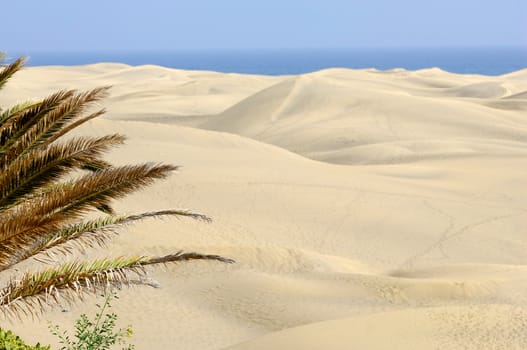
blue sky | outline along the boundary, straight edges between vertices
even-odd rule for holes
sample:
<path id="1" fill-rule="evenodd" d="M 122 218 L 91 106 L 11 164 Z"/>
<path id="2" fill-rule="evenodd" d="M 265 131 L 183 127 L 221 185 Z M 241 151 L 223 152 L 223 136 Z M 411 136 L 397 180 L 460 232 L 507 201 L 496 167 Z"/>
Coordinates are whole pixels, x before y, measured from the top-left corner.
<path id="1" fill-rule="evenodd" d="M 527 0 L 270 0 L 262 1 L 240 0 L 96 0 L 86 1 L 64 0 L 10 0 L 2 4 L 2 22 L 0 26 L 0 51 L 82 51 L 105 50 L 163 50 L 225 48 L 243 49 L 256 48 L 343 48 L 366 47 L 461 47 L 484 46 L 527 46 Z"/>

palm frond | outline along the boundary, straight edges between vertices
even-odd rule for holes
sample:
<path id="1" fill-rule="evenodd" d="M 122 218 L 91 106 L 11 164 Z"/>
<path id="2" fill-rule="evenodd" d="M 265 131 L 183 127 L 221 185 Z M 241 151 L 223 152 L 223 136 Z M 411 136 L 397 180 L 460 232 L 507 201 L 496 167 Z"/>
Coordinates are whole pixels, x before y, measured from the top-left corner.
<path id="1" fill-rule="evenodd" d="M 10 118 L 14 115 L 23 111 L 31 107 L 36 103 L 32 101 L 25 101 L 27 102 L 20 103 L 13 106 L 7 109 L 3 110 L 0 114 L 0 125 Z"/>
<path id="2" fill-rule="evenodd" d="M 149 218 L 157 218 L 165 216 L 188 217 L 209 222 L 210 218 L 205 215 L 186 209 L 175 209 L 171 210 L 167 210 L 148 212 L 132 215 L 110 216 L 69 225 L 57 232 L 53 232 L 46 235 L 30 234 L 16 236 L 10 239 L 0 242 L 0 272 L 16 264 L 40 253 L 48 254 L 48 258 L 53 253 L 49 250 L 54 247 L 58 247 L 62 253 L 71 253 L 72 245 L 65 245 L 65 243 L 77 243 L 76 246 L 80 249 L 87 247 L 102 246 L 110 236 L 118 233 L 118 229 L 124 225 Z"/>
<path id="3" fill-rule="evenodd" d="M 0 125 L 0 154 L 5 153 L 6 149 L 17 141 L 21 137 L 47 113 L 56 108 L 62 103 L 67 100 L 75 94 L 75 90 L 64 90 L 53 94 L 40 102 L 36 103 L 32 106 L 12 115 Z"/>
<path id="4" fill-rule="evenodd" d="M 95 167 L 104 152 L 115 146 L 124 142 L 124 136 L 116 134 L 97 138 L 78 137 L 63 144 L 55 144 L 43 149 L 39 148 L 32 151 L 26 156 L 18 158 L 7 166 L 0 175 L 0 208 L 5 208 L 17 203 L 36 190 L 51 183 L 76 167 L 79 168 L 88 164 Z"/>
<path id="5" fill-rule="evenodd" d="M 64 128 L 67 124 L 81 116 L 87 109 L 93 103 L 100 100 L 108 95 L 109 87 L 101 87 L 85 92 L 75 94 L 57 108 L 47 113 L 45 118 L 33 127 L 38 135 L 33 142 L 34 146 L 42 143 L 46 144 L 51 137 L 54 140 L 63 135 Z M 104 113 L 104 110 L 100 110 L 90 115 L 88 120 L 96 117 Z"/>
<path id="6" fill-rule="evenodd" d="M 76 128 L 90 120 L 91 120 L 106 113 L 106 109 L 102 109 L 76 120 L 76 121 L 62 127 L 53 134 L 48 137 L 47 140 L 42 143 L 42 146 L 46 146 L 63 136 L 70 131 Z"/>
<path id="7" fill-rule="evenodd" d="M 120 198 L 151 184 L 157 180 L 166 178 L 170 173 L 178 169 L 177 166 L 161 164 L 144 164 L 140 165 L 130 165 L 106 169 L 87 175 L 71 183 L 71 187 L 67 193 L 61 193 L 59 198 L 51 192 L 49 198 L 44 198 L 45 204 L 51 204 L 56 208 L 60 208 L 61 215 L 74 215 L 81 214 L 91 207 L 108 206 L 112 200 Z"/>
<path id="8" fill-rule="evenodd" d="M 134 281 L 129 273 L 133 273 L 137 276 L 144 276 L 144 267 L 148 265 L 162 264 L 192 260 L 213 260 L 225 263 L 233 263 L 234 261 L 217 255 L 177 252 L 179 253 L 158 257 L 137 257 L 106 259 L 89 262 L 73 262 L 64 264 L 57 268 L 52 268 L 36 273 L 26 273 L 19 279 L 12 279 L 5 288 L 0 290 L 0 310 L 7 314 L 11 312 L 15 314 L 21 312 L 32 314 L 36 311 L 40 311 L 51 302 L 59 303 L 63 301 L 69 302 L 87 292 L 95 293 L 102 289 L 112 286 L 122 287 Z"/>
<path id="9" fill-rule="evenodd" d="M 15 73 L 21 69 L 26 59 L 21 57 L 16 60 L 12 63 L 4 67 L 0 72 L 0 90 L 5 84 Z"/>
<path id="10" fill-rule="evenodd" d="M 80 239 L 89 241 L 94 239 L 93 243 L 104 243 L 104 237 L 108 233 L 115 233 L 118 228 L 124 225 L 150 218 L 157 218 L 165 216 L 187 217 L 208 222 L 212 221 L 208 216 L 187 209 L 174 209 L 167 210 L 147 212 L 131 215 L 108 216 L 75 224 L 69 225 L 60 231 L 49 236 L 46 245 L 46 249 L 59 245 L 71 240 Z"/>
<path id="11" fill-rule="evenodd" d="M 3 147 L 2 151 L 3 155 L 2 163 L 5 164 L 30 151 L 40 145 L 47 145 L 63 134 L 65 126 L 74 119 L 79 118 L 89 105 L 105 96 L 107 92 L 108 88 L 101 88 L 83 93 L 75 93 L 65 99 L 59 104 L 45 113 L 41 113 L 31 120 L 31 122 L 21 129 L 17 135 L 10 138 L 10 144 Z M 102 110 L 87 116 L 93 118 L 103 113 Z"/>
<path id="12" fill-rule="evenodd" d="M 138 263 L 143 266 L 149 265 L 160 264 L 164 264 L 172 262 L 177 262 L 193 260 L 214 260 L 219 261 L 225 263 L 231 264 L 235 262 L 235 260 L 217 255 L 204 254 L 192 252 L 186 253 L 182 251 L 176 252 L 178 253 L 163 256 L 161 257 L 154 257 L 142 258 L 144 259 Z"/>
<path id="13" fill-rule="evenodd" d="M 84 176 L 76 180 L 64 184 L 53 191 L 46 192 L 40 196 L 32 198 L 18 205 L 14 208 L 10 208 L 0 213 L 0 242 L 18 235 L 37 234 L 59 231 L 62 225 L 75 221 L 89 210 L 103 205 L 109 207 L 112 200 L 122 197 L 153 183 L 156 179 L 163 179 L 178 167 L 169 165 L 142 164 L 142 165 L 116 167 L 95 172 Z"/>

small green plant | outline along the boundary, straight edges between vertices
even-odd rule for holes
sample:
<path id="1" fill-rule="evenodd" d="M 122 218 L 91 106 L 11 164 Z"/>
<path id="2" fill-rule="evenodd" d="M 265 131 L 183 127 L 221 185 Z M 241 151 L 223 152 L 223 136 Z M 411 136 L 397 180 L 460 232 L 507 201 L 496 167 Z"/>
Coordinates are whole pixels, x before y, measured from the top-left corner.
<path id="1" fill-rule="evenodd" d="M 97 304 L 99 311 L 96 313 L 94 321 L 90 320 L 86 314 L 82 314 L 75 322 L 75 336 L 76 340 L 72 340 L 66 331 L 61 331 L 58 325 L 49 325 L 51 333 L 59 338 L 59 343 L 62 344 L 61 350 L 107 350 L 116 344 L 121 345 L 123 350 L 130 350 L 135 348 L 132 344 L 127 344 L 125 339 L 131 337 L 133 333 L 131 326 L 129 326 L 125 329 L 119 329 L 115 331 L 117 315 L 106 311 L 111 308 L 111 299 L 117 299 L 117 295 L 112 292 L 107 295 L 103 304 Z"/>
<path id="2" fill-rule="evenodd" d="M 22 339 L 11 331 L 7 330 L 0 329 L 0 349 L 5 350 L 48 350 L 51 348 L 48 346 L 43 346 L 38 343 L 34 346 L 26 345 Z"/>

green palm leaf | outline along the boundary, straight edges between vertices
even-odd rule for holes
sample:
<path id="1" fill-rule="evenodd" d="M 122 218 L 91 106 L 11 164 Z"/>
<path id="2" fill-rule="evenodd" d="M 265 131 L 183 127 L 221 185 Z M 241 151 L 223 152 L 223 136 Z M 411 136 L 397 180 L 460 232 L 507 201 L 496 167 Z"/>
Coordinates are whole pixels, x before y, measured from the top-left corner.
<path id="1" fill-rule="evenodd" d="M 141 283 L 141 279 L 136 279 L 145 275 L 144 266 L 194 260 L 213 260 L 225 263 L 231 263 L 235 261 L 216 255 L 193 253 L 185 253 L 181 251 L 176 253 L 159 257 L 121 257 L 110 259 L 96 260 L 92 262 L 73 262 L 64 264 L 57 268 L 48 269 L 35 273 L 26 273 L 19 279 L 11 279 L 7 286 L 0 290 L 0 309 L 5 313 L 16 312 L 32 313 L 42 311 L 44 307 L 52 302 L 71 301 L 87 292 L 95 293 L 110 286 L 120 286 L 136 282 Z M 135 274 L 136 280 L 129 274 Z"/>

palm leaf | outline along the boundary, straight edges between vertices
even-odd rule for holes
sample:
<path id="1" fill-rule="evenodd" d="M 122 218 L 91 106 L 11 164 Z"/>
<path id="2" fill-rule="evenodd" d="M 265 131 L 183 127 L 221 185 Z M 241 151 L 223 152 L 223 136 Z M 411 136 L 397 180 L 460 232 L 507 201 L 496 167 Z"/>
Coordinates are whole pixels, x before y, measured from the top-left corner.
<path id="1" fill-rule="evenodd" d="M 193 219 L 209 222 L 212 220 L 207 216 L 187 209 L 174 209 L 149 212 L 131 215 L 110 216 L 87 221 L 80 223 L 69 225 L 60 231 L 52 234 L 47 238 L 45 248 L 48 249 L 72 240 L 80 239 L 84 242 L 92 242 L 96 244 L 102 244 L 106 239 L 108 233 L 115 233 L 117 229 L 124 225 L 150 218 L 157 218 L 165 216 L 185 217 L 189 217 Z"/>
<path id="2" fill-rule="evenodd" d="M 91 138 L 81 137 L 69 140 L 69 142 L 64 144 L 55 144 L 43 149 L 39 148 L 32 151 L 24 157 L 19 158 L 9 164 L 0 175 L 0 208 L 4 208 L 17 203 L 17 201 L 23 200 L 26 195 L 30 194 L 37 189 L 49 184 L 76 167 L 78 168 L 88 164 L 95 166 L 104 152 L 108 150 L 113 146 L 124 143 L 124 136 L 115 134 L 99 138 Z"/>
<path id="3" fill-rule="evenodd" d="M 27 102 L 20 103 L 13 106 L 12 107 L 2 111 L 0 114 L 0 125 L 10 118 L 14 115 L 23 111 L 35 105 L 35 102 L 29 101 L 25 101 Z"/>
<path id="4" fill-rule="evenodd" d="M 158 257 L 132 257 L 126 258 L 122 257 L 111 259 L 96 260 L 90 263 L 82 262 L 73 262 L 64 264 L 57 268 L 48 269 L 35 273 L 26 273 L 19 279 L 11 279 L 7 286 L 0 290 L 0 309 L 8 314 L 23 312 L 32 314 L 36 311 L 40 311 L 51 302 L 71 301 L 86 292 L 95 293 L 110 286 L 120 287 L 133 282 L 141 283 L 141 280 L 133 279 L 129 273 L 133 273 L 137 276 L 144 276 L 145 272 L 144 267 L 148 265 L 162 264 L 192 260 L 213 260 L 225 263 L 231 263 L 235 261 L 216 255 L 193 253 L 185 253 L 180 251 L 174 254 Z"/>
<path id="5" fill-rule="evenodd" d="M 87 122 L 88 121 L 106 113 L 106 109 L 102 109 L 76 120 L 76 121 L 64 126 L 58 130 L 57 130 L 44 141 L 41 145 L 46 146 L 53 142 L 67 133 L 72 130 Z"/>
<path id="6" fill-rule="evenodd" d="M 57 92 L 40 102 L 36 103 L 30 107 L 13 114 L 6 120 L 0 124 L 0 154 L 5 153 L 6 149 L 18 140 L 48 112 L 58 107 L 62 103 L 74 95 L 75 91 L 71 90 L 67 91 L 66 90 Z"/>
<path id="7" fill-rule="evenodd" d="M 86 247 L 102 246 L 111 235 L 117 234 L 119 228 L 124 225 L 149 218 L 158 218 L 164 216 L 183 216 L 206 221 L 210 221 L 210 218 L 202 214 L 185 209 L 173 209 L 130 215 L 110 216 L 69 225 L 57 232 L 52 232 L 46 235 L 32 234 L 27 234 L 23 236 L 17 236 L 0 243 L 0 271 L 5 270 L 18 263 L 31 257 L 43 252 L 49 256 L 53 253 L 49 252 L 51 248 L 58 247 L 62 253 L 71 253 L 72 245 L 64 245 L 68 243 L 76 242 L 79 249 L 83 249 Z"/>
<path id="8" fill-rule="evenodd" d="M 15 62 L 4 67 L 0 72 L 0 90 L 5 84 L 17 71 L 21 69 L 26 59 L 22 58 L 18 58 Z"/>
<path id="9" fill-rule="evenodd" d="M 45 118 L 33 127 L 37 136 L 33 141 L 32 146 L 37 145 L 41 143 L 48 144 L 52 141 L 63 135 L 64 127 L 70 122 L 82 116 L 82 113 L 86 111 L 89 106 L 107 96 L 109 87 L 103 87 L 80 93 L 76 93 L 55 109 L 46 114 Z M 100 110 L 87 117 L 86 121 L 103 114 L 105 110 Z M 76 127 L 81 124 L 77 124 L 72 128 Z"/>
<path id="10" fill-rule="evenodd" d="M 64 127 L 71 121 L 79 117 L 89 105 L 105 96 L 108 88 L 101 88 L 83 93 L 75 93 L 71 91 L 69 96 L 64 99 L 58 104 L 43 113 L 39 113 L 28 121 L 25 125 L 19 125 L 16 123 L 17 119 L 13 117 L 3 124 L 13 127 L 13 125 L 21 127 L 18 133 L 10 136 L 10 143 L 2 148 L 3 158 L 2 163 L 5 164 L 30 151 L 40 145 L 47 145 L 57 138 L 64 134 Z M 102 110 L 89 115 L 83 122 L 102 114 Z"/>
<path id="11" fill-rule="evenodd" d="M 103 206 L 109 207 L 111 201 L 151 184 L 156 180 L 165 178 L 169 173 L 177 169 L 177 166 L 167 165 L 144 164 L 133 166 L 125 166 L 102 170 L 84 176 L 77 180 L 64 184 L 53 191 L 46 192 L 38 197 L 32 198 L 17 206 L 0 213 L 0 242 L 18 235 L 37 234 L 44 235 L 48 232 L 60 231 L 62 225 L 76 220 L 91 209 Z"/>

